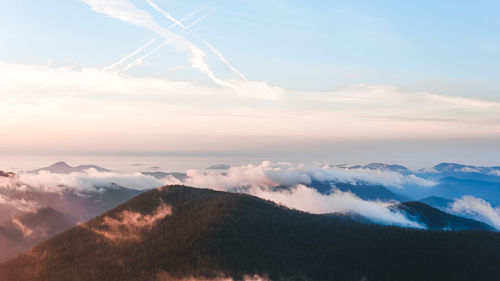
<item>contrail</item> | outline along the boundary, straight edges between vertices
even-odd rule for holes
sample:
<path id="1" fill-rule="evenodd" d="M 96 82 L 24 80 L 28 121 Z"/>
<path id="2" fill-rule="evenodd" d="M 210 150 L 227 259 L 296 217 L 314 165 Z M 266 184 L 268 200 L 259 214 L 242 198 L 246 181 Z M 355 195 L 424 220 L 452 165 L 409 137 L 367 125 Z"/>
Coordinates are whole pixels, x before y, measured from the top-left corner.
<path id="1" fill-rule="evenodd" d="M 210 67 L 205 61 L 205 53 L 184 37 L 174 33 L 163 27 L 153 20 L 152 15 L 143 10 L 138 9 L 133 3 L 127 0 L 79 0 L 86 3 L 96 12 L 128 23 L 134 25 L 146 28 L 158 34 L 166 41 L 174 47 L 190 53 L 192 66 L 208 76 L 213 82 L 219 85 L 236 89 L 240 88 L 232 83 L 227 82 L 216 77 Z M 177 19 L 175 24 L 179 25 Z M 183 26 L 181 22 L 181 27 Z"/>
<path id="2" fill-rule="evenodd" d="M 102 68 L 102 71 L 107 71 L 121 64 L 127 60 L 128 59 L 133 57 L 149 46 L 151 44 L 156 41 L 156 38 L 154 38 L 148 42 L 133 52 L 125 56 L 121 59 L 118 61 L 104 68 Z"/>
<path id="3" fill-rule="evenodd" d="M 139 58 L 133 62 L 128 64 L 126 67 L 120 70 L 118 70 L 114 72 L 115 74 L 126 71 L 132 67 L 136 65 L 142 64 L 144 60 L 145 59 L 156 52 L 168 43 L 169 42 L 165 41 L 164 42 L 151 51 L 145 55 Z"/>
<path id="4" fill-rule="evenodd" d="M 197 9 L 193 11 L 184 17 L 179 20 L 181 22 L 183 22 L 191 17 L 198 12 L 198 9 Z M 178 24 L 175 23 L 171 24 L 168 28 L 169 30 L 177 25 Z"/>
<path id="5" fill-rule="evenodd" d="M 216 10 L 218 8 L 213 8 L 213 9 L 204 15 L 199 18 L 188 25 L 187 25 L 185 29 L 181 30 L 184 31 L 186 29 L 191 27 L 203 20 L 205 18 Z M 180 21 L 183 22 L 182 18 Z M 174 23 L 173 25 L 175 26 L 176 24 Z"/>
<path id="6" fill-rule="evenodd" d="M 173 17 L 167 12 L 163 10 L 159 7 L 151 0 L 146 0 L 151 7 L 159 12 L 165 16 L 165 17 L 184 29 L 188 31 L 194 36 L 205 44 L 212 52 L 216 54 L 219 58 L 224 63 L 232 70 L 240 76 L 243 80 L 248 82 L 248 81 L 245 76 L 227 61 L 218 50 L 202 38 L 197 34 L 183 24 L 178 20 Z"/>
<path id="7" fill-rule="evenodd" d="M 120 70 L 118 70 L 114 72 L 115 74 L 126 71 L 132 67 L 137 65 L 142 64 L 143 60 L 145 59 L 156 52 L 168 43 L 165 41 L 156 48 L 147 54 L 139 58 L 133 62 L 128 64 L 127 66 Z M 188 27 L 193 26 L 198 23 L 206 17 L 212 12 L 216 9 L 213 9 L 212 11 L 204 15 L 197 19 L 189 25 L 188 26 Z M 190 17 L 196 13 L 196 10 L 195 10 L 180 20 L 180 22 L 182 22 Z M 178 25 L 174 23 L 167 29 L 169 30 Z M 129 57 L 125 58 L 121 62 L 125 61 L 125 60 Z M 134 55 L 130 56 L 131 57 Z M 108 67 L 111 68 L 113 67 Z"/>

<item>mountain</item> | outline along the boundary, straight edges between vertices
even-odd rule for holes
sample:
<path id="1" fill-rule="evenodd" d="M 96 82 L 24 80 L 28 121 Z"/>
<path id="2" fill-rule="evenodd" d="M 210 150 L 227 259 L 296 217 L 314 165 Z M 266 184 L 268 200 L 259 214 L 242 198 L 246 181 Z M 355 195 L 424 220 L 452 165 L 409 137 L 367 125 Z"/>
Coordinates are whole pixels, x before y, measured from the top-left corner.
<path id="1" fill-rule="evenodd" d="M 364 200 L 394 201 L 400 201 L 407 200 L 409 197 L 402 196 L 393 192 L 384 186 L 380 185 L 370 184 L 366 182 L 359 181 L 355 183 L 351 183 L 330 181 L 321 181 L 313 180 L 308 186 L 312 187 L 322 194 L 329 194 L 332 190 L 332 188 L 337 189 L 344 192 L 350 192 L 354 194 L 360 198 Z"/>
<path id="2" fill-rule="evenodd" d="M 168 176 L 171 176 L 182 182 L 183 181 L 187 178 L 187 175 L 185 173 L 175 172 L 165 172 L 158 171 L 154 172 L 140 172 L 144 175 L 146 175 L 154 177 L 158 179 L 162 179 Z"/>
<path id="3" fill-rule="evenodd" d="M 81 165 L 73 167 L 64 162 L 60 161 L 62 162 L 57 162 L 47 167 L 36 169 L 29 172 L 33 173 L 37 173 L 41 171 L 47 171 L 53 173 L 63 174 L 67 174 L 75 172 L 82 172 L 87 169 L 94 169 L 100 172 L 108 172 L 112 171 L 95 165 Z"/>
<path id="4" fill-rule="evenodd" d="M 61 186 L 53 190 L 46 190 L 31 186 L 19 181 L 13 176 L 7 183 L 6 188 L 0 189 L 0 262 L 14 257 L 27 249 L 67 228 L 74 226 L 79 221 L 84 221 L 101 214 L 139 194 L 141 191 L 126 188 L 112 183 L 104 186 L 96 186 L 87 190 L 83 190 Z"/>
<path id="5" fill-rule="evenodd" d="M 0 265 L 0 280 L 12 281 L 21 280 L 192 280 L 196 279 L 209 280 L 224 276 L 240 280 L 245 276 L 259 276 L 273 280 L 370 280 L 374 281 L 459 280 L 498 280 L 500 273 L 500 233 L 484 231 L 429 231 L 364 224 L 327 215 L 315 215 L 289 209 L 271 202 L 247 195 L 192 188 L 181 186 L 168 186 L 146 192 L 86 223 L 73 228 L 46 241 L 14 259 Z"/>
<path id="6" fill-rule="evenodd" d="M 50 207 L 45 207 L 32 212 L 24 212 L 0 224 L 0 262 L 3 262 L 15 256 L 41 242 L 52 236 L 60 233 L 76 225 L 78 221 L 73 217 L 62 213 Z"/>
<path id="7" fill-rule="evenodd" d="M 451 177 L 461 179 L 466 179 L 486 181 L 493 181 L 500 182 L 500 166 L 495 166 L 489 167 L 479 166 L 465 165 L 453 163 L 441 163 L 436 165 L 429 169 L 424 169 L 417 171 L 417 174 L 423 177 L 432 178 L 440 178 Z"/>
<path id="8" fill-rule="evenodd" d="M 449 230 L 453 231 L 468 230 L 476 230 L 497 231 L 494 227 L 478 221 L 457 216 L 446 213 L 421 202 L 411 201 L 394 205 L 393 208 L 404 212 L 410 217 L 414 218 L 421 223 L 425 225 L 428 230 Z"/>
<path id="9" fill-rule="evenodd" d="M 231 168 L 231 166 L 230 165 L 222 164 L 215 164 L 217 165 L 213 165 L 206 168 L 206 169 L 221 170 L 226 170 Z"/>
<path id="10" fill-rule="evenodd" d="M 408 175 L 413 173 L 411 170 L 404 166 L 400 165 L 395 165 L 380 163 L 372 163 L 362 166 L 363 165 L 358 165 L 347 167 L 349 169 L 366 169 L 384 171 L 389 171 L 399 173 L 404 175 Z"/>
<path id="11" fill-rule="evenodd" d="M 452 199 L 456 199 L 466 195 L 470 195 L 479 198 L 481 198 L 494 204 L 500 204 L 500 182 L 492 182 L 470 179 L 462 179 L 450 177 L 446 177 L 441 179 L 440 179 L 436 185 L 423 190 L 422 196 L 435 196 Z"/>
<path id="12" fill-rule="evenodd" d="M 437 196 L 431 196 L 418 200 L 421 202 L 429 205 L 437 209 L 442 210 L 446 210 L 453 202 L 453 200 L 448 199 Z"/>

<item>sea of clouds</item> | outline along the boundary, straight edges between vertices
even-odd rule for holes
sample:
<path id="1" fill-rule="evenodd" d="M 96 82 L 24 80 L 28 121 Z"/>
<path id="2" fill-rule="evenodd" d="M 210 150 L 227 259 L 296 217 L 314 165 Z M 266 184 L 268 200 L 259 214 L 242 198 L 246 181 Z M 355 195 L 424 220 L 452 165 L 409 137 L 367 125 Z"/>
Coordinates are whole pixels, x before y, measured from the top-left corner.
<path id="1" fill-rule="evenodd" d="M 423 228 L 422 224 L 402 212 L 390 207 L 399 202 L 394 201 L 388 202 L 363 200 L 351 192 L 344 192 L 335 188 L 335 183 L 383 185 L 404 191 L 405 185 L 416 185 L 424 187 L 432 187 L 437 183 L 411 174 L 403 174 L 385 169 L 350 168 L 326 165 L 307 165 L 265 161 L 259 164 L 251 164 L 231 167 L 227 169 L 194 169 L 186 171 L 186 178 L 181 180 L 171 175 L 158 178 L 138 172 L 129 173 L 112 171 L 102 172 L 92 169 L 66 174 L 61 174 L 42 171 L 36 173 L 22 172 L 13 177 L 0 177 L 0 204 L 9 204 L 23 210 L 38 207 L 36 200 L 9 196 L 12 190 L 58 193 L 73 191 L 77 194 L 88 192 L 104 192 L 111 186 L 120 186 L 132 189 L 145 190 L 171 184 L 183 184 L 188 186 L 233 192 L 241 192 L 276 202 L 291 208 L 317 214 L 330 213 L 356 214 L 380 224 L 419 228 Z M 470 217 L 487 223 L 500 229 L 500 210 L 483 200 L 469 196 L 454 200 L 448 212 L 460 215 Z M 331 182 L 331 191 L 325 194 L 319 192 L 309 185 L 314 181 Z"/>

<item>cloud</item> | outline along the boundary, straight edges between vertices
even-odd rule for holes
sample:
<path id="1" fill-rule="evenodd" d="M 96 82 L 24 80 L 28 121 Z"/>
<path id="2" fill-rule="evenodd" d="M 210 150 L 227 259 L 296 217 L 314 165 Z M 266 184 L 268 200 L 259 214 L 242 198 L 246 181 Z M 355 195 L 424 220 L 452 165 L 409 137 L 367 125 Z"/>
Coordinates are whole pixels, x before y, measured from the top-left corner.
<path id="1" fill-rule="evenodd" d="M 205 52 L 183 37 L 171 32 L 166 28 L 164 28 L 154 21 L 152 15 L 145 11 L 137 8 L 134 4 L 127 0 L 80 0 L 89 5 L 94 11 L 119 20 L 135 25 L 146 28 L 154 32 L 163 38 L 168 44 L 177 49 L 190 53 L 192 66 L 208 76 L 214 83 L 237 90 L 238 86 L 217 77 L 209 66 L 205 61 Z M 178 25 L 189 31 L 199 39 L 206 45 L 232 70 L 245 80 L 247 79 L 223 57 L 215 48 L 177 20 L 161 9 L 149 0 L 148 2 L 155 10 L 159 11 L 169 19 Z"/>
<path id="2" fill-rule="evenodd" d="M 388 208 L 396 202 L 387 203 L 362 200 L 352 193 L 339 191 L 332 188 L 331 194 L 322 194 L 313 188 L 306 186 L 314 180 L 321 181 L 328 181 L 345 182 L 353 184 L 359 184 L 360 180 L 375 184 L 380 184 L 402 188 L 404 184 L 416 184 L 433 185 L 433 183 L 412 175 L 406 176 L 395 172 L 366 169 L 347 169 L 331 167 L 307 167 L 303 165 L 295 166 L 289 163 L 274 163 L 265 161 L 258 165 L 247 165 L 232 167 L 226 170 L 188 170 L 186 179 L 182 182 L 170 176 L 163 179 L 165 183 L 181 183 L 191 186 L 227 191 L 234 191 L 247 193 L 258 197 L 276 202 L 292 208 L 312 213 L 355 213 L 378 223 L 382 224 L 421 228 L 422 225 L 408 218 L 402 213 Z M 282 185 L 292 187 L 289 189 L 279 189 L 273 188 Z"/>
<path id="3" fill-rule="evenodd" d="M 493 170 L 492 170 L 488 173 L 491 175 L 499 176 L 500 178 L 500 169 L 495 169 Z"/>
<path id="4" fill-rule="evenodd" d="M 488 224 L 494 227 L 498 230 L 500 230 L 500 208 L 494 207 L 488 202 L 482 199 L 471 196 L 464 196 L 460 199 L 456 199 L 450 206 L 450 212 L 460 215 L 466 216 L 483 222 Z"/>
<path id="5" fill-rule="evenodd" d="M 404 175 L 393 171 L 368 169 L 349 169 L 334 167 L 309 167 L 302 165 L 294 166 L 288 163 L 274 163 L 269 161 L 265 161 L 258 165 L 252 164 L 232 167 L 224 171 L 212 170 L 188 170 L 185 184 L 200 187 L 221 188 L 225 189 L 237 186 L 250 186 L 269 187 L 281 185 L 292 185 L 303 184 L 308 185 L 314 180 L 323 182 L 330 181 L 358 184 L 361 182 L 398 188 L 404 188 L 404 186 L 409 184 L 429 187 L 435 185 L 435 182 L 421 178 L 412 174 L 408 175 Z"/>
<path id="6" fill-rule="evenodd" d="M 133 241 L 137 242 L 141 240 L 143 231 L 150 231 L 152 227 L 156 224 L 156 222 L 172 214 L 172 207 L 163 202 L 162 201 L 152 214 L 148 215 L 137 212 L 126 210 L 118 214 L 116 218 L 113 218 L 108 216 L 104 217 L 98 228 L 94 227 L 90 229 L 113 243 L 117 243 L 125 241 Z"/>
<path id="7" fill-rule="evenodd" d="M 131 173 L 109 172 L 100 172 L 94 169 L 88 169 L 81 172 L 76 172 L 68 174 L 62 174 L 52 173 L 48 171 L 41 171 L 37 173 L 26 173 L 22 172 L 13 177 L 5 178 L 0 178 L 0 204 L 5 204 L 14 207 L 19 210 L 30 211 L 40 207 L 37 202 L 26 198 L 19 198 L 19 192 L 37 192 L 58 194 L 62 194 L 66 192 L 72 192 L 77 195 L 86 196 L 85 194 L 89 192 L 103 192 L 111 188 L 116 188 L 116 185 L 132 189 L 149 189 L 158 187 L 164 185 L 163 182 L 153 177 L 137 172 Z"/>
<path id="8" fill-rule="evenodd" d="M 189 26 L 186 26 L 180 21 L 171 16 L 169 13 L 162 9 L 151 0 L 146 0 L 148 4 L 163 15 L 168 19 L 172 21 L 176 24 L 189 32 L 202 42 L 227 66 L 234 72 L 244 81 L 248 81 L 244 75 L 225 59 L 223 55 L 214 47 L 213 46 L 190 29 Z"/>
<path id="9" fill-rule="evenodd" d="M 134 173 L 100 172 L 94 169 L 88 169 L 83 172 L 79 172 L 67 174 L 59 174 L 46 171 L 41 171 L 37 174 L 27 173 L 20 173 L 15 182 L 19 185 L 23 185 L 33 189 L 48 192 L 61 192 L 70 189 L 83 192 L 88 191 L 100 191 L 100 187 L 108 187 L 112 183 L 125 187 L 133 189 L 146 189 L 153 188 L 163 185 L 160 181 L 151 176 L 144 175 L 138 172 Z"/>
<path id="10" fill-rule="evenodd" d="M 23 198 L 18 198 L 10 196 L 7 194 L 0 194 L 0 205 L 5 205 L 13 208 L 20 211 L 25 211 L 30 212 L 35 210 L 39 208 L 41 206 L 35 201 Z M 0 185 L 0 192 L 2 192 L 1 188 L 2 188 Z"/>
<path id="11" fill-rule="evenodd" d="M 19 219 L 13 217 L 12 222 L 22 233 L 24 238 L 25 237 L 30 236 L 33 232 L 34 231 L 22 223 Z"/>
<path id="12" fill-rule="evenodd" d="M 341 147 L 347 145 L 352 149 L 358 146 L 371 147 L 370 152 L 375 154 L 377 149 L 388 149 L 388 142 L 407 144 L 409 152 L 416 143 L 443 140 L 458 141 L 475 139 L 479 141 L 500 138 L 500 123 L 492 121 L 500 119 L 500 108 L 494 101 L 491 108 L 460 108 L 446 102 L 431 102 L 421 98 L 414 100 L 408 98 L 419 94 L 389 87 L 390 98 L 384 97 L 384 87 L 356 87 L 356 91 L 347 91 L 343 88 L 327 92 L 297 92 L 270 86 L 262 82 L 231 81 L 233 84 L 242 83 L 237 89 L 205 86 L 192 82 L 132 75 L 128 73 L 118 75 L 98 69 L 0 63 L 0 99 L 10 101 L 0 109 L 2 137 L 0 141 L 0 148 L 6 151 L 107 151 L 176 151 L 253 154 L 259 152 L 275 155 L 281 153 L 305 155 L 311 150 L 320 159 L 336 154 L 354 154 Z M 454 118 L 454 122 L 440 120 Z"/>
<path id="13" fill-rule="evenodd" d="M 342 192 L 337 190 L 327 195 L 321 194 L 314 189 L 303 185 L 298 185 L 290 190 L 283 190 L 279 191 L 259 188 L 254 187 L 249 190 L 248 193 L 255 196 L 282 204 L 288 207 L 312 213 L 320 214 L 329 213 L 355 213 L 382 225 L 393 225 L 416 228 L 424 228 L 420 223 L 413 221 L 400 212 L 392 210 L 388 207 L 393 204 L 371 201 L 366 201 L 359 198 L 353 194 L 348 192 Z"/>

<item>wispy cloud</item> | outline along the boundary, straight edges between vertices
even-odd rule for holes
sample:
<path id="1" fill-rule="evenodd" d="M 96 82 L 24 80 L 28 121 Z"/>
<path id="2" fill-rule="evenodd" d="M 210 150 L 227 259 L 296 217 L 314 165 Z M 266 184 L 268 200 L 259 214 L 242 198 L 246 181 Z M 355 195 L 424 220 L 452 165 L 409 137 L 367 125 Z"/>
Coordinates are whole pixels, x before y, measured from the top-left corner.
<path id="1" fill-rule="evenodd" d="M 119 213 L 116 218 L 110 217 L 108 216 L 104 217 L 98 228 L 94 227 L 89 229 L 93 231 L 113 243 L 130 242 L 137 242 L 141 241 L 143 231 L 150 231 L 153 226 L 160 220 L 172 214 L 172 207 L 162 202 L 161 202 L 152 213 L 146 215 L 139 212 L 126 210 Z"/>
<path id="2" fill-rule="evenodd" d="M 222 86 L 228 87 L 234 89 L 239 87 L 228 81 L 218 78 L 214 73 L 210 67 L 205 61 L 205 52 L 193 44 L 185 38 L 171 32 L 154 21 L 152 15 L 145 11 L 138 9 L 132 2 L 125 0 L 80 0 L 91 6 L 94 11 L 105 15 L 128 23 L 146 28 L 156 33 L 160 36 L 169 44 L 173 47 L 186 52 L 190 53 L 192 66 L 208 76 L 213 82 Z M 186 29 L 195 35 L 214 51 L 221 60 L 245 80 L 244 76 L 231 65 L 227 61 L 218 51 L 188 28 Z M 148 1 L 154 8 L 161 12 L 176 24 L 181 27 L 185 28 L 185 25 L 162 10 L 152 2 Z"/>
<path id="3" fill-rule="evenodd" d="M 156 33 L 160 36 L 173 47 L 190 53 L 191 55 L 192 66 L 204 73 L 214 82 L 223 86 L 234 87 L 232 84 L 217 78 L 209 66 L 205 61 L 205 53 L 185 38 L 171 32 L 168 29 L 161 26 L 154 21 L 151 14 L 143 10 L 138 9 L 134 4 L 129 1 L 125 0 L 80 0 L 91 6 L 92 9 L 97 12 L 113 18 L 115 18 L 128 23 L 146 28 Z M 183 26 L 180 22 L 176 20 L 176 24 Z"/>

